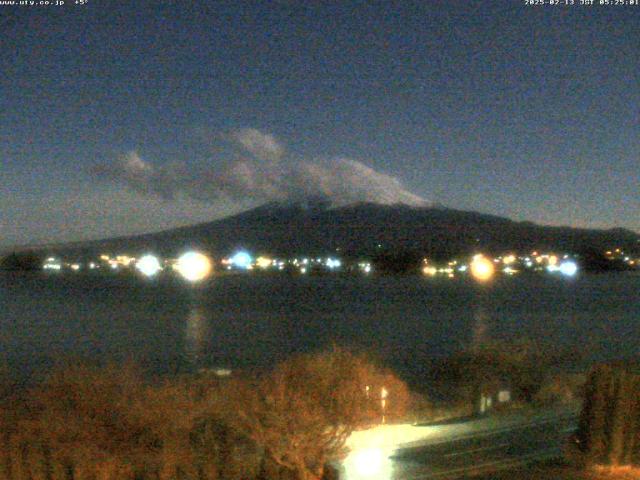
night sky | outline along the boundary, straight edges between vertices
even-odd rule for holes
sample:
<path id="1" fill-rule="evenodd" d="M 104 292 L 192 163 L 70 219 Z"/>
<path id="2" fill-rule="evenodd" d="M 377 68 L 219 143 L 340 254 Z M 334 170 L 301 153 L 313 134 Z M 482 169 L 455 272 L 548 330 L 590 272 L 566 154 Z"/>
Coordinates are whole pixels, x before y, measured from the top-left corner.
<path id="1" fill-rule="evenodd" d="M 542 223 L 589 227 L 626 227 L 640 232 L 640 7 L 525 6 L 523 1 L 321 2 L 311 6 L 293 5 L 300 2 L 162 2 L 90 0 L 85 7 L 0 7 L 0 246 L 96 238 L 149 231 L 215 219 L 270 200 L 286 201 L 319 195 L 329 196 L 337 205 L 363 200 L 417 205 L 435 203 Z"/>

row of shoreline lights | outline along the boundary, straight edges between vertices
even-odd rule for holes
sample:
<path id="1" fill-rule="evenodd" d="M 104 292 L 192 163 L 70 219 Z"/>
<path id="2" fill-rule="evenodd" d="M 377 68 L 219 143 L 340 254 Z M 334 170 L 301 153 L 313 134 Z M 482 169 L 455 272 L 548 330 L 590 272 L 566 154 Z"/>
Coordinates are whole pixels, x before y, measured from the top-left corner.
<path id="1" fill-rule="evenodd" d="M 209 276 L 212 270 L 212 262 L 207 256 L 198 252 L 192 251 L 186 253 L 179 258 L 176 264 L 173 268 L 185 278 L 190 281 L 199 281 Z M 151 254 L 141 257 L 135 264 L 137 269 L 143 274 L 148 277 L 154 276 L 163 269 L 161 262 L 156 256 Z M 230 258 L 222 261 L 223 265 L 227 265 L 227 269 L 234 267 L 243 270 L 252 270 L 254 265 L 254 260 L 248 252 L 244 251 L 239 251 Z M 277 265 L 281 271 L 284 267 L 284 262 L 278 262 L 269 258 L 263 257 L 258 257 L 255 261 L 255 266 L 265 269 Z M 339 259 L 327 258 L 326 265 L 330 270 L 338 269 L 343 265 Z M 300 269 L 300 273 L 306 273 L 307 269 L 308 259 L 303 259 Z M 371 266 L 365 263 L 358 264 L 366 274 L 371 272 Z M 296 258 L 293 265 L 298 265 Z M 320 257 L 316 261 L 321 262 Z"/>
<path id="2" fill-rule="evenodd" d="M 493 278 L 495 271 L 494 263 L 483 255 L 479 254 L 474 256 L 470 265 L 470 272 L 474 279 L 480 282 L 486 282 Z M 555 260 L 546 268 L 550 273 L 558 272 L 565 276 L 572 277 L 576 275 L 578 268 L 577 264 L 573 261 L 567 260 L 557 265 Z"/>
<path id="3" fill-rule="evenodd" d="M 197 282 L 205 279 L 211 274 L 212 268 L 212 261 L 205 255 L 196 251 L 191 251 L 180 256 L 174 268 L 185 280 L 192 282 Z M 148 277 L 152 277 L 159 273 L 162 269 L 160 261 L 155 255 L 145 255 L 136 262 L 136 268 L 144 275 Z"/>
<path id="4" fill-rule="evenodd" d="M 209 276 L 212 270 L 212 261 L 205 255 L 195 251 L 191 251 L 180 256 L 174 268 L 182 277 L 191 282 L 201 281 Z M 470 265 L 470 273 L 477 281 L 484 282 L 489 281 L 495 274 L 495 268 L 493 262 L 481 254 L 474 256 Z M 155 276 L 162 268 L 160 261 L 155 255 L 145 255 L 136 262 L 136 268 L 147 277 Z M 565 261 L 559 265 L 553 264 L 548 267 L 548 272 L 558 272 L 566 276 L 574 276 L 578 269 L 576 263 L 572 261 Z M 239 252 L 232 259 L 232 263 L 241 268 L 249 268 L 253 259 L 247 252 Z M 433 267 L 425 267 L 425 273 L 432 273 Z"/>

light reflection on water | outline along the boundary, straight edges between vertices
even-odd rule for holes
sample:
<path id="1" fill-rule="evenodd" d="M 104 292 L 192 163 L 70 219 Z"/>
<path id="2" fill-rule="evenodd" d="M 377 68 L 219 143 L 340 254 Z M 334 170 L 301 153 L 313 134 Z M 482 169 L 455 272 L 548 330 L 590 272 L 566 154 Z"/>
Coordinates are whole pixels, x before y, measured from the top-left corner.
<path id="1" fill-rule="evenodd" d="M 477 306 L 474 310 L 473 317 L 473 322 L 471 328 L 471 339 L 470 346 L 472 350 L 476 350 L 489 342 L 491 338 L 492 320 L 485 308 L 481 306 Z"/>
<path id="2" fill-rule="evenodd" d="M 203 358 L 207 350 L 210 338 L 210 325 L 206 314 L 201 307 L 194 307 L 189 312 L 186 319 L 185 338 L 185 353 L 188 360 L 192 363 L 195 368 L 199 368 L 203 367 Z"/>
<path id="3" fill-rule="evenodd" d="M 139 278 L 92 278 L 79 275 L 52 277 L 1 273 L 0 278 L 0 358 L 21 371 L 34 371 L 65 355 L 103 359 L 133 359 L 158 372 L 210 367 L 241 368 L 269 365 L 296 352 L 314 350 L 335 343 L 368 349 L 405 377 L 420 378 L 430 357 L 439 357 L 495 339 L 549 338 L 559 347 L 571 347 L 585 351 L 590 361 L 637 354 L 640 341 L 640 276 L 583 276 L 569 281 L 545 277 L 500 278 L 481 288 L 470 282 L 452 280 L 432 281 L 419 277 L 382 278 L 308 277 L 300 278 L 248 276 L 216 277 L 201 289 L 188 288 L 184 284 L 159 281 L 141 282 Z"/>

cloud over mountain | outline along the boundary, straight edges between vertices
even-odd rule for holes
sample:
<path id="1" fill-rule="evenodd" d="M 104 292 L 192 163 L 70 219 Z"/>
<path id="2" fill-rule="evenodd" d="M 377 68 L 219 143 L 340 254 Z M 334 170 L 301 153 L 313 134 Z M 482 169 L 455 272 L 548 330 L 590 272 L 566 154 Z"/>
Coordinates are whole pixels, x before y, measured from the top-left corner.
<path id="1" fill-rule="evenodd" d="M 249 128 L 232 131 L 229 137 L 245 150 L 255 156 L 256 158 L 268 160 L 278 160 L 284 155 L 284 148 L 272 135 L 263 133 L 255 129 Z"/>
<path id="2" fill-rule="evenodd" d="M 93 170 L 100 178 L 123 184 L 136 191 L 169 199 L 182 195 L 204 202 L 212 202 L 222 200 L 261 203 L 269 201 L 298 201 L 310 198 L 326 198 L 335 206 L 365 201 L 387 204 L 402 203 L 410 205 L 427 205 L 427 200 L 407 190 L 398 178 L 379 172 L 357 160 L 341 157 L 334 158 L 298 159 L 288 155 L 283 145 L 274 136 L 249 128 L 234 131 L 225 136 L 234 148 L 230 159 L 213 158 L 204 165 L 193 166 L 184 161 L 161 165 L 157 165 L 143 159 L 137 151 L 128 152 L 111 163 L 98 166 Z"/>

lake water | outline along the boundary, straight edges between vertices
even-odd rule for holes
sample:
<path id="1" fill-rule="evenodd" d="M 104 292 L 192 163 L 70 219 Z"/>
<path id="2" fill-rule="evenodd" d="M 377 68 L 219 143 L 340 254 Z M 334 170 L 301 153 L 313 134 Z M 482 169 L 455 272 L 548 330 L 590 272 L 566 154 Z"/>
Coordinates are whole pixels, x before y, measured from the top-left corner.
<path id="1" fill-rule="evenodd" d="M 206 286 L 192 288 L 177 280 L 147 281 L 134 277 L 71 275 L 14 274 L 0 272 L 0 362 L 6 362 L 11 370 L 23 376 L 44 371 L 60 358 L 72 356 L 101 361 L 131 359 L 157 374 L 211 367 L 238 368 L 268 366 L 292 353 L 314 350 L 333 343 L 369 349 L 406 377 L 418 378 L 430 358 L 445 356 L 485 339 L 538 339 L 557 347 L 584 352 L 586 362 L 636 355 L 640 352 L 640 275 L 630 274 L 580 276 L 574 279 L 545 276 L 522 276 L 499 278 L 490 286 L 479 286 L 466 279 L 437 279 L 417 277 L 303 277 L 238 275 L 213 278 Z"/>

